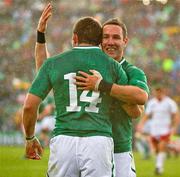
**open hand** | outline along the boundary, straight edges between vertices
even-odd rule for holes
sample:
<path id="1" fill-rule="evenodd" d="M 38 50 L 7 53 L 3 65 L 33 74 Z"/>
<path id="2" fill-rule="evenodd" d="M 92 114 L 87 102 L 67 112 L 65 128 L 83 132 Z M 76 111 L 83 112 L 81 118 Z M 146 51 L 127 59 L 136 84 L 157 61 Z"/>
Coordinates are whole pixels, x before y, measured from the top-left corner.
<path id="1" fill-rule="evenodd" d="M 102 80 L 102 76 L 101 75 L 98 71 L 94 70 L 88 70 L 94 75 L 87 74 L 86 72 L 80 71 L 79 70 L 79 74 L 81 74 L 81 76 L 76 76 L 75 78 L 76 80 L 75 84 L 77 85 L 79 90 L 91 90 L 98 91 L 98 86 L 101 80 Z"/>
<path id="2" fill-rule="evenodd" d="M 39 32 L 45 33 L 46 28 L 47 26 L 47 22 L 50 17 L 52 14 L 52 6 L 49 2 L 46 7 L 45 7 L 39 20 L 38 26 L 37 29 Z"/>

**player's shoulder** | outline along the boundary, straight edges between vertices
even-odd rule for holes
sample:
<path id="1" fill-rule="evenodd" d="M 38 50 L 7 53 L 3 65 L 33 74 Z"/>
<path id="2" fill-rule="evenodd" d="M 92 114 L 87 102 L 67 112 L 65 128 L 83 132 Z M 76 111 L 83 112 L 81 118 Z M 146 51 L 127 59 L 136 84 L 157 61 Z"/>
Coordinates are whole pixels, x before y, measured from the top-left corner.
<path id="1" fill-rule="evenodd" d="M 151 97 L 147 103 L 147 104 L 151 105 L 152 104 L 156 104 L 158 102 L 156 98 L 154 97 L 152 99 Z"/>
<path id="2" fill-rule="evenodd" d="M 53 61 L 53 60 L 57 60 L 63 58 L 68 56 L 66 55 L 71 55 L 73 53 L 71 49 L 69 50 L 68 50 L 64 52 L 60 53 L 49 58 L 50 59 Z"/>
<path id="3" fill-rule="evenodd" d="M 143 70 L 136 66 L 128 62 L 128 61 L 124 59 L 124 61 L 122 61 L 122 66 L 128 77 L 129 81 L 129 83 L 134 84 L 132 85 L 136 84 L 140 86 L 140 85 L 144 87 L 142 88 L 145 88 L 148 93 L 149 91 L 147 84 L 147 79 L 145 74 Z"/>
<path id="4" fill-rule="evenodd" d="M 61 60 L 64 60 L 62 59 L 67 58 L 68 55 L 71 55 L 72 51 L 73 50 L 69 50 L 64 52 L 63 52 L 56 55 L 50 56 L 52 57 L 47 58 L 47 60 L 45 60 L 45 64 L 49 66 L 54 65 Z"/>
<path id="5" fill-rule="evenodd" d="M 119 63 L 121 64 L 123 68 L 133 68 L 135 66 L 133 64 L 129 62 L 123 57 Z"/>
<path id="6" fill-rule="evenodd" d="M 171 97 L 167 96 L 164 98 L 165 101 L 171 103 L 176 104 L 176 103 Z"/>
<path id="7" fill-rule="evenodd" d="M 145 75 L 144 71 L 140 68 L 134 65 L 130 64 L 129 63 L 128 68 L 130 71 L 138 74 L 138 73 L 141 74 Z"/>

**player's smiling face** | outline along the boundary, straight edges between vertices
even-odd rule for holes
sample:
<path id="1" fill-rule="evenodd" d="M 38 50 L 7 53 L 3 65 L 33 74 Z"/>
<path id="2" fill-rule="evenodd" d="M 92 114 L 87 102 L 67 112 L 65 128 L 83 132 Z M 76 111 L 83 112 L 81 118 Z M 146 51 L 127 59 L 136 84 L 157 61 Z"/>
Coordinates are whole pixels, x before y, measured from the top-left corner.
<path id="1" fill-rule="evenodd" d="M 102 48 L 105 53 L 111 57 L 118 61 L 120 61 L 122 57 L 124 48 L 125 47 L 127 43 L 127 39 L 124 39 L 123 36 L 123 31 L 121 27 L 117 25 L 113 25 L 111 24 L 109 25 L 105 25 L 103 28 Z"/>

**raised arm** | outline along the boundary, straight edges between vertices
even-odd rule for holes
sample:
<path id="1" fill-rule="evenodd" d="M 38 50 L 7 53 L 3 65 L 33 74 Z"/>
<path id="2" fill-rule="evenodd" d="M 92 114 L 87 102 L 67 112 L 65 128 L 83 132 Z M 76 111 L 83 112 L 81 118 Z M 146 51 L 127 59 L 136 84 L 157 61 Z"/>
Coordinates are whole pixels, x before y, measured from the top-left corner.
<path id="1" fill-rule="evenodd" d="M 36 67 L 36 71 L 38 71 L 41 66 L 46 58 L 48 58 L 50 55 L 48 51 L 45 39 L 45 33 L 47 26 L 48 19 L 51 17 L 52 13 L 52 7 L 50 3 L 44 8 L 44 9 L 39 20 L 37 30 L 37 41 L 35 45 L 35 59 Z"/>

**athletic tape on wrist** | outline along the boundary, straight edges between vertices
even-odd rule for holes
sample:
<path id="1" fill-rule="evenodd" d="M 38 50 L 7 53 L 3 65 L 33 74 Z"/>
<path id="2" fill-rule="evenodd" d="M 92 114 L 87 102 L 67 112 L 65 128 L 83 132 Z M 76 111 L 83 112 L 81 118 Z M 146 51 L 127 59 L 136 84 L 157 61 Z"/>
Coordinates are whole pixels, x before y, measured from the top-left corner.
<path id="1" fill-rule="evenodd" d="M 101 77 L 100 80 L 99 78 L 97 82 L 96 82 L 94 90 L 97 91 L 99 90 L 99 85 L 102 79 Z"/>
<path id="2" fill-rule="evenodd" d="M 35 138 L 36 140 L 36 136 L 31 136 L 33 137 L 26 137 L 26 141 L 33 141 Z"/>
<path id="3" fill-rule="evenodd" d="M 99 85 L 102 79 L 102 78 L 101 74 L 97 71 L 96 70 L 92 70 L 90 71 L 94 74 L 93 75 L 97 77 L 98 79 L 95 85 L 94 90 L 94 91 L 98 91 Z"/>
<path id="4" fill-rule="evenodd" d="M 101 92 L 104 92 L 110 94 L 113 83 L 109 83 L 103 80 L 101 80 L 99 86 L 98 90 Z"/>
<path id="5" fill-rule="evenodd" d="M 37 31 L 37 42 L 42 44 L 46 43 L 45 37 L 45 33 L 43 33 L 39 31 Z"/>

